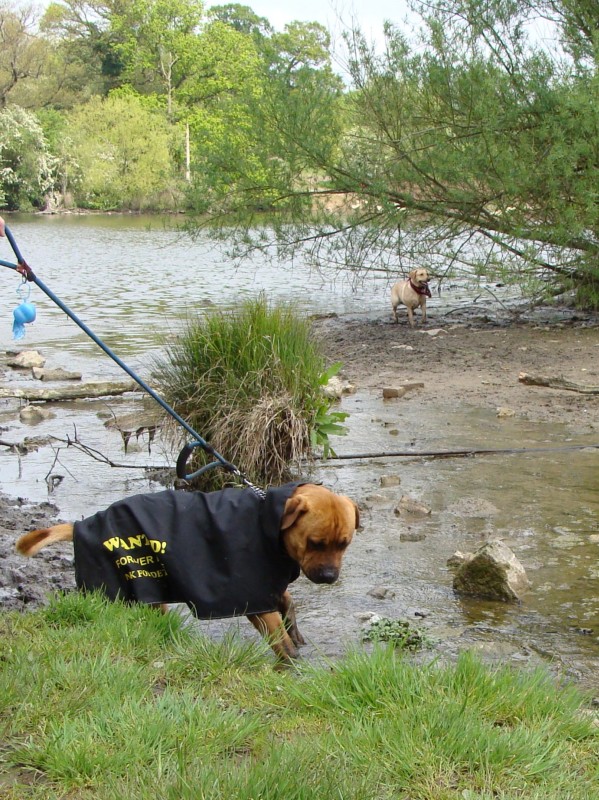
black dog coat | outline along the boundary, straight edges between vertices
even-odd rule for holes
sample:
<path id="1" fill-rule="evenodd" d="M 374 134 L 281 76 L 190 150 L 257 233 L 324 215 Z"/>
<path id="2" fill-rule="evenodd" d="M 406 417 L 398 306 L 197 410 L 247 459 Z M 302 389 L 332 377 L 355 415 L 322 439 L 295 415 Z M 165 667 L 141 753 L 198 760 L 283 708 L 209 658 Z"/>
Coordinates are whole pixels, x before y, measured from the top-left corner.
<path id="1" fill-rule="evenodd" d="M 229 488 L 209 493 L 167 490 L 153 494 L 141 494 L 116 502 L 107 509 L 76 523 L 74 527 L 75 570 L 77 586 L 84 590 L 101 589 L 109 598 L 148 603 L 186 603 L 197 617 L 202 619 L 260 613 L 276 610 L 282 593 L 299 575 L 299 565 L 288 556 L 281 543 L 280 527 L 286 501 L 299 484 L 292 483 L 269 489 L 264 500 L 250 489 Z"/>

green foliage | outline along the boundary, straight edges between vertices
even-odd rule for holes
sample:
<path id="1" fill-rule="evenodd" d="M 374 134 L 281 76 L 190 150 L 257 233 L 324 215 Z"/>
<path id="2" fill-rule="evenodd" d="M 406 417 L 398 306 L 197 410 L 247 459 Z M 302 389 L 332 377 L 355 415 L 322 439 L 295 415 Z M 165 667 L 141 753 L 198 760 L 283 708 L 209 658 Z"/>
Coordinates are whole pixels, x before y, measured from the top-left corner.
<path id="1" fill-rule="evenodd" d="M 327 379 L 324 360 L 311 336 L 309 320 L 299 316 L 288 306 L 269 306 L 264 297 L 242 302 L 236 311 L 211 311 L 203 318 L 189 320 L 187 328 L 156 365 L 155 374 L 164 397 L 186 421 L 226 458 L 259 484 L 279 483 L 290 478 L 292 468 L 297 468 L 301 459 L 310 457 L 312 444 L 321 446 L 330 453 L 329 436 L 342 432 L 338 422 L 343 415 L 329 411 L 332 403 L 323 393 L 323 384 Z"/>
<path id="2" fill-rule="evenodd" d="M 174 188 L 171 148 L 174 132 L 160 112 L 149 110 L 141 99 L 134 95 L 119 94 L 105 99 L 95 98 L 69 115 L 69 132 L 73 142 L 73 151 L 79 165 L 79 182 L 76 188 L 76 203 L 83 207 L 107 210 L 127 208 L 134 210 L 158 209 L 173 203 L 170 193 Z"/>
<path id="3" fill-rule="evenodd" d="M 39 107 L 39 96 L 36 90 L 40 77 L 44 77 L 46 70 L 46 64 L 51 52 L 48 43 L 35 34 L 38 13 L 31 4 L 11 3 L 4 1 L 0 5 L 0 109 L 10 105 L 20 105 L 26 108 Z"/>
<path id="4" fill-rule="evenodd" d="M 428 640 L 425 634 L 412 626 L 407 621 L 401 620 L 392 620 L 388 618 L 380 618 L 372 622 L 366 629 L 363 635 L 363 641 L 381 643 L 390 643 L 396 648 L 402 650 L 419 650 L 428 645 Z"/>
<path id="5" fill-rule="evenodd" d="M 203 4 L 194 0 L 134 0 L 125 9 L 111 16 L 111 26 L 118 40 L 117 50 L 123 65 L 122 79 L 132 83 L 144 91 L 162 91 L 166 96 L 170 114 L 176 88 L 180 89 L 197 68 L 197 61 L 201 58 L 202 48 L 197 32 L 203 13 Z"/>
<path id="6" fill-rule="evenodd" d="M 327 458 L 335 453 L 330 443 L 329 437 L 335 435 L 343 435 L 347 434 L 347 429 L 342 423 L 348 418 L 349 414 L 338 410 L 333 410 L 330 399 L 323 396 L 315 408 L 311 430 L 311 444 L 313 448 L 322 448 L 323 456 Z M 321 374 L 319 381 L 321 386 L 325 387 L 331 379 L 337 375 L 342 366 L 342 362 L 337 362 Z"/>
<path id="7" fill-rule="evenodd" d="M 504 798 L 508 800 L 586 800 L 596 795 L 598 732 L 583 695 L 572 686 L 558 685 L 543 671 L 518 671 L 509 667 L 489 668 L 465 653 L 452 665 L 412 663 L 392 648 L 375 648 L 371 656 L 357 650 L 329 665 L 307 665 L 292 673 L 275 672 L 265 644 L 249 644 L 229 635 L 219 644 L 147 607 L 127 606 L 73 593 L 53 600 L 51 609 L 22 614 L 5 612 L 0 619 L 3 653 L 0 663 L 0 719 L 2 738 L 2 796 L 10 800 L 58 800 L 67 796 L 105 800 L 173 800 L 269 798 L 291 800 L 338 797 L 348 800 L 451 800 Z"/>
<path id="8" fill-rule="evenodd" d="M 570 62 L 558 45 L 551 51 L 543 48 L 526 33 L 536 10 L 542 15 L 548 4 L 446 0 L 438 3 L 414 3 L 421 15 L 418 38 L 409 38 L 392 23 L 387 24 L 385 50 L 376 53 L 358 29 L 348 34 L 349 66 L 353 86 L 340 103 L 322 103 L 325 69 L 319 70 L 317 82 L 310 71 L 292 70 L 294 82 L 308 75 L 310 91 L 300 96 L 282 91 L 284 70 L 274 70 L 277 77 L 261 102 L 276 130 L 273 149 L 284 168 L 264 186 L 240 184 L 237 197 L 228 197 L 224 211 L 237 216 L 241 230 L 223 233 L 244 246 L 265 250 L 260 232 L 252 236 L 253 219 L 243 220 L 249 197 L 256 208 L 262 198 L 270 208 L 285 208 L 283 223 L 275 228 L 279 254 L 307 253 L 314 264 L 328 263 L 357 270 L 386 267 L 394 273 L 425 265 L 440 279 L 459 272 L 471 279 L 495 274 L 542 298 L 573 281 L 581 298 L 592 291 L 599 250 L 599 207 L 596 188 L 599 165 L 599 78 L 594 50 L 587 35 L 599 20 L 586 3 L 549 2 L 563 33 L 563 47 L 580 53 Z M 336 204 L 318 203 L 319 197 L 336 196 Z M 308 217 L 306 208 L 320 212 Z"/>

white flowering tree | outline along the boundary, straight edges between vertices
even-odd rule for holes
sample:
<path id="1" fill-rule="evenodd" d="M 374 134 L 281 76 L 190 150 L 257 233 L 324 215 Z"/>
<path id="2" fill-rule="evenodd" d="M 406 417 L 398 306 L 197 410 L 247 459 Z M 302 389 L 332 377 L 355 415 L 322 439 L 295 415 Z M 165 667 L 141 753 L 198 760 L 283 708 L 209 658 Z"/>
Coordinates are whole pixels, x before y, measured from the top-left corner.
<path id="1" fill-rule="evenodd" d="M 45 207 L 48 196 L 54 188 L 56 165 L 56 158 L 49 153 L 48 145 L 41 126 L 34 114 L 18 106 L 8 106 L 0 110 L 0 205 L 10 210 L 22 210 Z"/>

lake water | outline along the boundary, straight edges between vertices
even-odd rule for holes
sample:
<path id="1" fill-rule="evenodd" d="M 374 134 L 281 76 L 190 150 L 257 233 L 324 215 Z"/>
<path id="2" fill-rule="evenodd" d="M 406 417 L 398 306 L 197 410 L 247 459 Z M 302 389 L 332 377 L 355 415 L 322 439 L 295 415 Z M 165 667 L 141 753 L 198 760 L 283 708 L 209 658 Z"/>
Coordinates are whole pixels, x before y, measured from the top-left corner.
<path id="1" fill-rule="evenodd" d="M 176 227 L 177 218 L 157 218 L 138 216 L 14 216 L 7 220 L 25 259 L 38 277 L 103 340 L 121 356 L 131 357 L 135 365 L 156 347 L 160 338 L 178 330 L 183 319 L 214 305 L 231 308 L 265 290 L 270 301 L 285 301 L 312 313 L 370 313 L 388 305 L 388 279 L 379 275 L 357 285 L 331 271 L 320 274 L 301 265 L 283 264 L 272 265 L 260 257 L 238 269 L 223 253 L 223 247 L 205 238 L 195 241 Z M 64 350 L 63 359 L 73 362 L 85 356 L 97 357 L 97 347 L 34 285 L 30 296 L 38 308 L 38 318 L 26 341 L 40 348 Z M 5 268 L 0 302 L 0 344 L 11 347 L 12 310 L 16 304 L 17 277 Z M 1 240 L 0 257 L 15 261 L 7 241 Z M 117 374 L 108 363 L 97 366 L 105 373 Z"/>
<path id="2" fill-rule="evenodd" d="M 440 643 L 438 652 L 451 654 L 466 647 L 519 664 L 552 663 L 558 673 L 572 675 L 599 689 L 599 584 L 596 473 L 596 451 L 575 451 L 561 455 L 495 456 L 483 459 L 345 462 L 325 465 L 317 473 L 327 484 L 362 500 L 377 492 L 380 475 L 399 471 L 403 485 L 380 500 L 364 503 L 364 529 L 350 549 L 339 585 L 317 588 L 301 578 L 296 589 L 301 630 L 309 641 L 308 656 L 333 657 L 360 638 L 360 613 L 372 611 L 385 616 L 419 619 Z M 270 300 L 284 300 L 312 314 L 388 315 L 390 278 L 379 273 L 357 283 L 325 269 L 317 273 L 299 264 L 271 265 L 260 259 L 236 269 L 221 247 L 206 239 L 193 242 L 169 220 L 123 216 L 11 216 L 8 221 L 24 257 L 39 278 L 131 367 L 148 379 L 153 357 L 189 316 L 214 306 L 230 308 L 263 290 Z M 19 400 L 0 400 L 0 423 L 5 441 L 20 441 L 26 436 L 53 436 L 52 444 L 22 457 L 0 450 L 1 489 L 9 495 L 56 502 L 63 519 L 77 519 L 125 495 L 160 487 L 139 470 L 142 465 L 173 466 L 173 454 L 158 440 L 149 452 L 147 438 L 134 439 L 125 455 L 119 434 L 105 426 L 107 417 L 140 411 L 142 400 L 132 397 L 50 404 L 54 417 L 34 426 L 19 421 Z M 81 371 L 85 379 L 127 377 L 38 287 L 32 285 L 30 299 L 37 305 L 37 317 L 20 343 L 12 341 L 12 311 L 17 303 L 18 275 L 4 267 L 0 297 L 0 345 L 4 350 L 38 348 L 48 359 L 47 366 Z M 503 537 L 525 564 L 534 585 L 522 606 L 462 601 L 454 596 L 446 560 L 457 549 L 474 549 L 484 538 Z M 465 407 L 429 409 L 429 419 L 419 418 L 424 448 L 549 446 L 567 436 L 563 426 L 534 424 L 518 419 L 497 422 L 488 411 Z M 393 419 L 380 400 L 365 392 L 343 400 L 344 409 L 350 411 L 350 436 L 336 447 L 341 452 L 398 450 L 389 428 L 409 425 L 411 397 L 401 403 L 406 419 Z M 394 515 L 393 506 L 402 493 L 417 497 L 434 510 L 430 517 L 407 524 Z M 455 282 L 430 301 L 432 307 L 458 307 L 474 302 L 479 293 Z M 119 465 L 111 468 L 68 444 L 75 436 Z M 391 590 L 385 600 L 375 600 L 368 592 L 377 584 Z M 0 259 L 15 260 L 6 240 L 0 240 Z M 471 499 L 487 503 L 488 513 L 472 512 Z M 10 380 L 29 383 L 29 376 L 11 374 Z M 230 623 L 213 623 L 215 636 Z M 49 495 L 52 476 L 61 480 Z"/>

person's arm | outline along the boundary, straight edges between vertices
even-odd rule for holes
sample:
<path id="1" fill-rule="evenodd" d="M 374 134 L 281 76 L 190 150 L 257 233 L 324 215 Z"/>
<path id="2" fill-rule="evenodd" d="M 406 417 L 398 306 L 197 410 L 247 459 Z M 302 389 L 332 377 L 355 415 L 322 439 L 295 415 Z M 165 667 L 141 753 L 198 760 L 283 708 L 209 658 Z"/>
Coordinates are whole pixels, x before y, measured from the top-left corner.
<path id="1" fill-rule="evenodd" d="M 1 216 L 0 219 L 0 237 L 4 236 L 5 234 L 5 223 L 3 218 Z"/>

